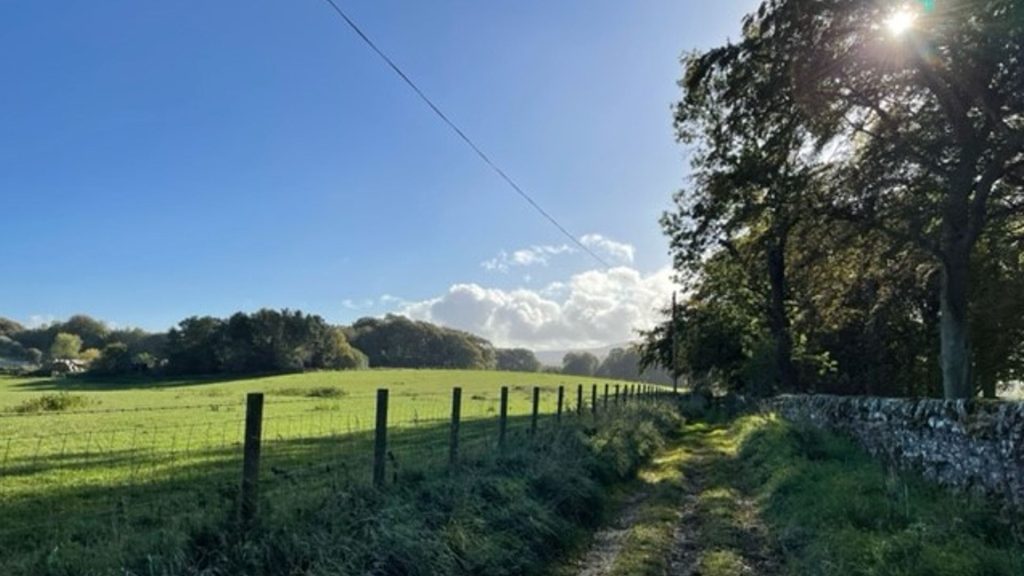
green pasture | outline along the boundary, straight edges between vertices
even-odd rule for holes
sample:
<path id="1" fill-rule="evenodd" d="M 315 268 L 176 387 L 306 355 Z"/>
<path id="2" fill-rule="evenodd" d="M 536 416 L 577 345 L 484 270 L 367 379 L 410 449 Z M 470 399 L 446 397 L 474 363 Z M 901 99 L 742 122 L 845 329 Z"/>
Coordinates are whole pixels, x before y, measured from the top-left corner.
<path id="1" fill-rule="evenodd" d="M 578 385 L 584 386 L 584 404 L 589 411 L 593 386 L 597 385 L 600 406 L 608 383 L 613 397 L 617 382 L 549 374 L 457 371 L 375 370 L 313 373 L 230 380 L 128 380 L 0 378 L 0 513 L 4 518 L 0 536 L 0 573 L 19 573 L 21 562 L 57 542 L 82 542 L 104 554 L 128 553 L 143 548 L 155 531 L 168 540 L 190 532 L 197 523 L 229 515 L 236 499 L 240 470 L 246 393 L 264 392 L 262 483 L 267 503 L 287 501 L 295 491 L 313 490 L 318 486 L 368 482 L 377 388 L 389 388 L 390 477 L 442 468 L 447 461 L 452 387 L 462 387 L 462 451 L 467 457 L 494 449 L 497 439 L 497 417 L 501 385 L 510 387 L 510 438 L 524 438 L 529 425 L 533 386 L 541 387 L 542 426 L 551 426 L 559 386 L 565 386 L 566 413 L 575 412 Z"/>

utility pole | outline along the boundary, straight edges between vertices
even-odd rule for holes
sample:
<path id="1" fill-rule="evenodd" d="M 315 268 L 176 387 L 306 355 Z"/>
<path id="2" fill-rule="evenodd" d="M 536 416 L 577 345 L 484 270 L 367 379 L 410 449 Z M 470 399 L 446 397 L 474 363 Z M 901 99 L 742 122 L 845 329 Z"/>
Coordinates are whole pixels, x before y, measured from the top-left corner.
<path id="1" fill-rule="evenodd" d="M 671 308 L 671 325 L 670 329 L 671 345 L 671 352 L 672 356 L 671 363 L 673 386 L 673 393 L 678 394 L 678 381 L 677 358 L 677 340 L 676 336 L 677 316 L 677 311 L 676 292 L 673 290 Z"/>

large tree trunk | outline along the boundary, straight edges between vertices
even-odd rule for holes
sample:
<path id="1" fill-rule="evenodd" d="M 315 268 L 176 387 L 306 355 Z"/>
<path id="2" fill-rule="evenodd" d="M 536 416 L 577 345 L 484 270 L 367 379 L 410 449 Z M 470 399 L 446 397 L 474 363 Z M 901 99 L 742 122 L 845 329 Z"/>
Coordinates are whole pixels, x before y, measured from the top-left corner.
<path id="1" fill-rule="evenodd" d="M 770 288 L 770 296 L 768 305 L 769 328 L 775 344 L 775 361 L 781 390 L 788 392 L 797 391 L 798 384 L 796 371 L 792 359 L 792 339 L 790 331 L 790 324 L 785 304 L 787 288 L 786 283 L 786 264 L 784 248 L 785 241 L 781 238 L 778 243 L 769 247 L 767 256 Z"/>
<path id="2" fill-rule="evenodd" d="M 969 367 L 968 329 L 968 307 L 969 259 L 970 249 L 966 242 L 960 241 L 948 247 L 943 263 L 942 289 L 940 295 L 940 312 L 941 362 L 944 396 L 948 399 L 956 399 L 969 398 L 973 396 Z"/>

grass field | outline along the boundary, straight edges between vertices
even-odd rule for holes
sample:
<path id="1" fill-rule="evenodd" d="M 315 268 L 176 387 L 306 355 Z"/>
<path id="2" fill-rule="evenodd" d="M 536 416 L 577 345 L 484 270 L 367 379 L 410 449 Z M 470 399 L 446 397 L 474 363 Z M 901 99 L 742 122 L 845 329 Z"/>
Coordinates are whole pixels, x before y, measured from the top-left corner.
<path id="1" fill-rule="evenodd" d="M 588 407 L 595 384 L 602 403 L 605 381 L 545 374 L 449 371 L 373 370 L 356 372 L 328 372 L 232 380 L 125 380 L 0 378 L 0 513 L 6 521 L 0 527 L 0 573 L 31 573 L 25 566 L 38 566 L 40 550 L 78 549 L 73 556 L 80 561 L 85 549 L 99 555 L 129 555 L 151 544 L 154 532 L 170 542 L 184 538 L 192 526 L 229 514 L 236 498 L 240 469 L 245 393 L 265 392 L 263 475 L 264 499 L 270 502 L 286 500 L 288 494 L 324 483 L 364 483 L 369 480 L 375 389 L 390 389 L 389 425 L 391 437 L 389 475 L 420 473 L 445 464 L 452 386 L 463 388 L 463 451 L 467 454 L 492 450 L 497 438 L 496 418 L 500 386 L 510 386 L 510 424 L 512 436 L 528 428 L 533 385 L 541 387 L 541 411 L 549 415 L 555 411 L 557 386 L 565 386 L 567 411 L 575 410 L 577 386 L 583 384 Z"/>

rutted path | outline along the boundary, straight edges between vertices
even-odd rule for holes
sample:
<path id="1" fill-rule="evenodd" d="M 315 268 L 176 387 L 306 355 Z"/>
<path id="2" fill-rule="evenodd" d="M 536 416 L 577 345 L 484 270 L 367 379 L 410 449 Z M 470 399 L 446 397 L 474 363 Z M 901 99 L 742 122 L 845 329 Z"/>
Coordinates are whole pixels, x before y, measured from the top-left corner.
<path id="1" fill-rule="evenodd" d="M 572 573 L 578 576 L 610 576 L 642 574 L 677 576 L 771 576 L 779 572 L 778 556 L 772 548 L 770 538 L 761 519 L 757 502 L 743 494 L 738 482 L 734 449 L 724 427 L 688 425 L 686 434 L 672 446 L 666 457 L 657 461 L 642 474 L 640 487 L 624 505 L 616 521 L 596 535 L 590 549 L 577 564 Z"/>
<path id="2" fill-rule="evenodd" d="M 650 496 L 646 490 L 634 494 L 625 504 L 623 509 L 613 523 L 596 534 L 590 549 L 580 562 L 576 574 L 580 576 L 601 576 L 612 574 L 612 568 L 624 547 L 627 536 L 639 519 L 641 505 Z"/>
<path id="3" fill-rule="evenodd" d="M 668 574 L 672 576 L 721 576 L 745 575 L 769 576 L 779 573 L 777 555 L 770 547 L 768 534 L 762 521 L 757 503 L 735 487 L 731 456 L 704 443 L 695 443 L 686 471 L 686 486 L 681 507 L 681 516 L 674 535 Z"/>

